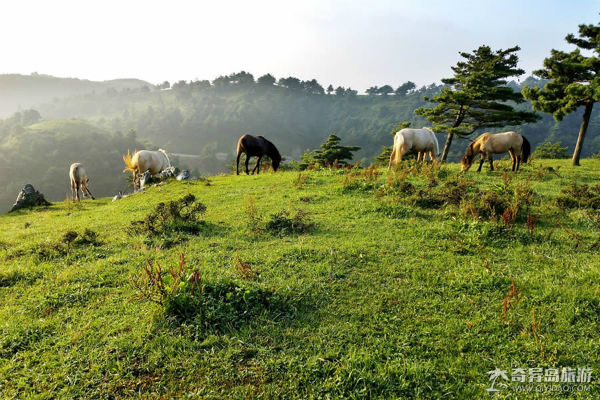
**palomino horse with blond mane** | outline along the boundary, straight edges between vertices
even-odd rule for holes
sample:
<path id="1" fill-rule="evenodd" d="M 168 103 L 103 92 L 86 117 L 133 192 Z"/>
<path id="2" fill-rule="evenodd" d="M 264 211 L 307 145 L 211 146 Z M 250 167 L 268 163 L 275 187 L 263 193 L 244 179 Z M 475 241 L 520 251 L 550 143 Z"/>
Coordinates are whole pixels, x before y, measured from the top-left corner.
<path id="1" fill-rule="evenodd" d="M 123 172 L 130 171 L 133 173 L 133 179 L 134 191 L 137 189 L 138 174 L 142 174 L 149 170 L 152 176 L 153 176 L 159 173 L 165 169 L 172 166 L 166 153 L 162 148 L 157 151 L 153 151 L 145 150 L 137 151 L 131 156 L 130 152 L 125 156 L 122 157 L 126 167 Z"/>
<path id="2" fill-rule="evenodd" d="M 418 153 L 418 157 L 417 161 L 425 160 L 426 154 L 428 153 L 431 159 L 437 161 L 437 156 L 439 152 L 439 145 L 436 137 L 431 129 L 425 127 L 420 129 L 406 128 L 399 130 L 395 135 L 393 148 L 389 163 L 388 169 L 391 169 L 393 163 L 401 162 L 404 155 L 410 152 L 414 152 Z"/>
<path id="3" fill-rule="evenodd" d="M 486 132 L 479 136 L 469 144 L 464 155 L 461 160 L 462 171 L 465 172 L 471 167 L 474 157 L 481 152 L 480 164 L 476 172 L 480 172 L 486 156 L 490 163 L 490 170 L 493 171 L 493 154 L 499 154 L 509 152 L 512 160 L 512 171 L 518 171 L 521 162 L 526 163 L 531 151 L 531 147 L 529 141 L 522 135 L 512 131 L 507 132 L 497 133 Z"/>

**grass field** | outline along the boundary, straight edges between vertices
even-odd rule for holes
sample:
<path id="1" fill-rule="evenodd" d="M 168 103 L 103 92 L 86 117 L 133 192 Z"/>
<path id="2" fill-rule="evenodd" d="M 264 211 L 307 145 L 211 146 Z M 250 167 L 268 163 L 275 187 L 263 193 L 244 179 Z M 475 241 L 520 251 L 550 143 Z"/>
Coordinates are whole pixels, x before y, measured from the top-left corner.
<path id="1" fill-rule="evenodd" d="M 575 169 L 566 161 L 535 161 L 517 174 L 505 173 L 509 164 L 501 161 L 498 171 L 461 174 L 457 165 L 415 168 L 408 164 L 392 175 L 383 170 L 282 172 L 248 176 L 219 176 L 191 182 L 171 182 L 123 199 L 56 203 L 50 208 L 0 215 L 0 398 L 319 398 L 520 398 L 599 398 L 600 386 L 596 379 L 600 366 L 600 231 L 598 177 L 600 160 L 585 160 Z M 592 367 L 592 380 L 586 390 L 564 393 L 514 392 L 515 381 L 492 396 L 487 372 L 495 369 L 571 367 Z M 167 268 L 178 264 L 180 256 L 203 277 L 201 296 L 184 281 L 163 305 L 141 299 L 130 276 L 142 277 L 148 260 Z M 131 221 L 142 220 L 161 202 L 179 199 L 190 193 L 207 208 L 193 230 L 176 224 L 153 235 L 132 229 Z M 591 185 L 587 192 L 580 185 L 566 195 L 560 193 L 571 183 Z M 200 311 L 189 308 L 187 302 L 204 308 Z M 194 293 L 205 299 L 195 304 Z M 65 234 L 76 231 L 77 239 Z"/>

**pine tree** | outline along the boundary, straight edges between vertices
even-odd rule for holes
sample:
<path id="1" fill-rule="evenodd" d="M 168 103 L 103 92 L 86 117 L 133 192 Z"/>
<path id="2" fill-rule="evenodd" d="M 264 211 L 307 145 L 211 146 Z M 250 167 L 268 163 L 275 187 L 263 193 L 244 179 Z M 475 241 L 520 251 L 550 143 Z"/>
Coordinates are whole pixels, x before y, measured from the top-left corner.
<path id="1" fill-rule="evenodd" d="M 594 103 L 600 100 L 600 25 L 579 25 L 579 38 L 570 33 L 565 39 L 567 42 L 585 50 L 593 50 L 594 56 L 583 56 L 578 48 L 569 53 L 552 49 L 550 57 L 544 60 L 544 68 L 533 72 L 541 78 L 549 80 L 542 90 L 538 87 L 528 88 L 523 88 L 523 95 L 532 101 L 534 109 L 544 112 L 553 114 L 555 120 L 560 121 L 567 115 L 584 106 L 584 111 L 575 148 L 572 157 L 572 165 L 578 166 L 584 140 Z"/>
<path id="2" fill-rule="evenodd" d="M 480 128 L 499 127 L 510 125 L 517 125 L 527 122 L 534 122 L 539 118 L 535 113 L 515 110 L 512 105 L 506 102 L 521 103 L 525 101 L 521 93 L 513 91 L 511 87 L 507 86 L 507 77 L 523 75 L 524 70 L 517 68 L 518 58 L 515 52 L 521 49 L 517 46 L 504 50 L 493 51 L 487 46 L 482 46 L 470 53 L 463 52 L 459 54 L 466 60 L 458 62 L 453 68 L 454 77 L 441 80 L 446 85 L 438 95 L 428 100 L 438 104 L 431 108 L 421 108 L 414 110 L 416 114 L 426 117 L 432 124 L 436 132 L 447 132 L 447 138 L 442 155 L 442 162 L 446 159 L 454 135 L 467 137 Z"/>
<path id="3" fill-rule="evenodd" d="M 361 148 L 358 146 L 342 146 L 339 144 L 342 139 L 332 133 L 327 139 L 326 143 L 321 145 L 321 149 L 312 151 L 307 151 L 302 157 L 303 162 L 307 165 L 311 163 L 317 163 L 321 165 L 332 165 L 336 161 L 341 164 L 347 164 L 346 160 L 351 160 L 353 157 L 353 152 L 357 151 Z"/>

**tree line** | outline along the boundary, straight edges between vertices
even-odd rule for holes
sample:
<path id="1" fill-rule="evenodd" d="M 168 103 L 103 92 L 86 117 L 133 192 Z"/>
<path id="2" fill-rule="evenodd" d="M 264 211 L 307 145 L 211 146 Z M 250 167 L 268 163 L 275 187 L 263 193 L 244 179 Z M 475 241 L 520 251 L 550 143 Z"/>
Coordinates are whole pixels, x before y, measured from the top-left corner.
<path id="1" fill-rule="evenodd" d="M 572 165 L 578 166 L 584 140 L 591 118 L 594 103 L 600 99 L 600 81 L 597 76 L 600 69 L 600 25 L 580 25 L 578 35 L 570 34 L 566 35 L 566 41 L 577 47 L 570 52 L 551 50 L 551 56 L 545 59 L 543 68 L 535 71 L 535 75 L 545 80 L 545 86 L 523 87 L 521 92 L 514 91 L 508 84 L 507 78 L 521 75 L 525 72 L 517 67 L 518 58 L 515 52 L 521 49 L 517 46 L 504 50 L 493 51 L 487 46 L 482 46 L 471 53 L 460 53 L 464 59 L 452 68 L 455 76 L 441 80 L 449 86 L 443 88 L 439 94 L 429 99 L 436 106 L 418 108 L 414 113 L 424 116 L 432 124 L 436 132 L 448 132 L 441 160 L 446 160 L 454 135 L 468 137 L 480 129 L 520 125 L 524 123 L 532 123 L 542 118 L 533 111 L 516 109 L 516 105 L 524 103 L 526 99 L 530 100 L 533 110 L 551 114 L 558 121 L 583 107 L 584 111 L 572 157 Z M 592 51 L 592 55 L 586 56 L 580 50 Z"/>

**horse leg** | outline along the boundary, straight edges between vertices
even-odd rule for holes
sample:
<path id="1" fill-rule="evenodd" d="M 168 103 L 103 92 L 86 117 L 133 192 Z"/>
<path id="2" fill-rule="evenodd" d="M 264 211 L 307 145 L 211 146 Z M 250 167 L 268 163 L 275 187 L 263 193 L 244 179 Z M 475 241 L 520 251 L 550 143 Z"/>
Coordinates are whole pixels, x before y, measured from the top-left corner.
<path id="1" fill-rule="evenodd" d="M 248 154 L 246 154 L 245 165 L 245 171 L 247 175 L 249 175 L 249 171 L 248 167 L 249 159 L 250 158 Z"/>
<path id="2" fill-rule="evenodd" d="M 432 162 L 433 162 L 437 161 L 434 155 L 434 154 L 433 150 L 429 152 L 429 155 Z"/>
<path id="3" fill-rule="evenodd" d="M 256 170 L 256 172 L 258 175 L 260 171 L 260 163 L 262 158 L 262 154 L 260 157 L 259 155 L 255 166 L 253 170 L 252 169 L 252 173 L 253 175 Z"/>
<path id="4" fill-rule="evenodd" d="M 90 191 L 86 183 L 85 188 L 85 190 L 88 196 L 93 200 L 95 200 L 94 196 L 93 195 Z"/>
<path id="5" fill-rule="evenodd" d="M 481 155 L 479 167 L 478 166 L 477 172 L 481 172 L 482 166 L 484 162 L 485 158 L 485 156 L 483 152 Z"/>
<path id="6" fill-rule="evenodd" d="M 74 181 L 71 181 L 71 200 L 74 201 L 76 200 L 76 194 L 75 189 L 76 191 L 76 185 Z"/>
<path id="7" fill-rule="evenodd" d="M 490 152 L 488 155 L 488 157 L 490 165 L 490 171 L 494 171 L 493 162 L 493 156 Z"/>
<path id="8" fill-rule="evenodd" d="M 516 171 L 518 171 L 520 166 L 521 158 L 520 153 L 519 156 L 518 154 L 516 158 L 517 160 Z"/>
<path id="9" fill-rule="evenodd" d="M 423 152 L 419 151 L 418 153 L 417 162 L 420 162 L 422 157 Z"/>
<path id="10" fill-rule="evenodd" d="M 393 162 L 395 158 L 396 152 L 395 148 L 394 148 L 391 154 L 389 163 L 388 168 L 388 170 L 391 170 Z"/>
<path id="11" fill-rule="evenodd" d="M 514 153 L 513 149 L 509 149 L 509 153 L 512 161 L 512 169 L 513 173 L 515 171 L 516 163 L 517 159 L 516 161 L 515 151 Z"/>
<path id="12" fill-rule="evenodd" d="M 241 152 L 238 152 L 236 159 L 236 175 L 239 175 L 239 162 L 241 154 Z"/>

